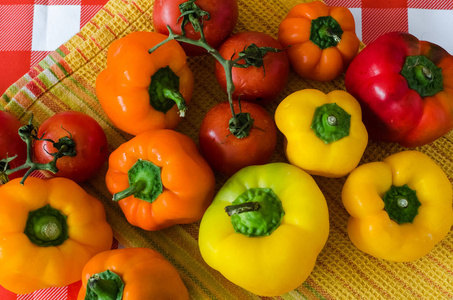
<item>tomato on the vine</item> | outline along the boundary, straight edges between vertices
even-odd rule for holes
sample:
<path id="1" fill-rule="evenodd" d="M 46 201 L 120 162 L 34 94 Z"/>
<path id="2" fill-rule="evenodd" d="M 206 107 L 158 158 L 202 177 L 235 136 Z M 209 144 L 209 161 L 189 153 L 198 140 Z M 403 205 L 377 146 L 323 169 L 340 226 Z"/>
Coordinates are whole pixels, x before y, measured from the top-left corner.
<path id="1" fill-rule="evenodd" d="M 68 137 L 75 142 L 75 156 L 64 156 L 58 159 L 56 165 L 59 170 L 54 176 L 68 178 L 78 182 L 82 182 L 92 177 L 101 167 L 108 158 L 108 145 L 106 136 L 101 126 L 90 116 L 81 112 L 73 111 L 65 111 L 54 115 L 43 122 L 39 127 L 37 137 L 41 138 L 34 143 L 34 152 L 36 161 L 40 163 L 47 163 L 53 159 L 52 153 L 57 151 L 53 144 L 50 140 L 58 142 L 60 138 Z"/>
<path id="2" fill-rule="evenodd" d="M 25 143 L 20 137 L 18 133 L 19 128 L 23 125 L 15 116 L 5 111 L 0 111 L 0 160 L 13 157 L 13 156 L 17 155 L 17 157 L 11 161 L 8 165 L 10 169 L 12 169 L 25 163 L 27 156 L 27 148 Z M 21 170 L 8 175 L 9 180 L 23 176 L 27 170 Z M 4 166 L 2 163 L 2 169 Z"/>
<path id="3" fill-rule="evenodd" d="M 277 135 L 277 129 L 272 116 L 261 106 L 255 103 L 244 101 L 240 103 L 242 113 L 250 113 L 251 117 L 254 121 L 247 137 L 239 138 L 232 134 L 229 129 L 229 122 L 232 117 L 232 114 L 229 102 L 227 100 L 216 105 L 207 112 L 202 122 L 199 133 L 199 143 L 201 152 L 205 158 L 214 170 L 225 175 L 229 176 L 244 167 L 251 165 L 264 164 L 270 161 L 276 147 Z M 236 114 L 240 112 L 239 102 L 234 99 L 233 106 Z"/>
<path id="4" fill-rule="evenodd" d="M 188 3 L 190 8 L 195 3 L 202 11 L 209 13 L 209 17 L 206 15 L 201 15 L 202 20 L 201 22 L 207 43 L 214 48 L 218 48 L 223 41 L 231 34 L 236 25 L 238 18 L 238 5 L 237 0 L 198 0 L 194 3 Z M 153 23 L 155 31 L 167 35 L 169 34 L 167 24 L 175 34 L 181 34 L 181 26 L 183 18 L 179 18 L 182 14 L 179 8 L 180 3 L 189 2 L 186 0 L 156 0 L 153 7 Z M 208 53 L 203 48 L 185 43 L 181 43 L 187 55 L 192 56 L 202 55 Z M 200 39 L 200 33 L 196 32 L 190 23 L 184 26 L 186 37 L 196 40 Z"/>
<path id="5" fill-rule="evenodd" d="M 254 45 L 258 47 L 268 47 L 281 50 L 280 52 L 269 51 L 262 56 L 262 65 L 258 67 L 252 65 L 248 67 L 244 68 L 236 66 L 232 68 L 232 76 L 235 89 L 232 96 L 237 99 L 255 102 L 261 104 L 267 104 L 274 100 L 286 85 L 290 69 L 288 57 L 280 43 L 273 37 L 265 33 L 249 31 L 238 33 L 230 37 L 220 46 L 219 51 L 223 58 L 233 60 L 240 57 L 241 52 L 254 50 L 245 50 L 247 46 Z M 227 87 L 225 71 L 222 65 L 216 60 L 215 69 L 215 73 L 217 80 L 225 92 Z"/>

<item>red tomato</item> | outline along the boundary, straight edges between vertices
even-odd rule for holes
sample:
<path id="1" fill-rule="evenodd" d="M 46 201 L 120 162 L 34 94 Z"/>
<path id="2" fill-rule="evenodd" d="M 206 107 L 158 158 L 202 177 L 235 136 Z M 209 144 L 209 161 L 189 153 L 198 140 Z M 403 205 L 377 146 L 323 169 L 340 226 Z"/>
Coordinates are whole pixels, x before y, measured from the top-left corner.
<path id="1" fill-rule="evenodd" d="M 248 112 L 254 120 L 254 124 L 248 136 L 240 139 L 231 134 L 228 128 L 229 122 L 232 116 L 230 106 L 228 102 L 223 102 L 216 105 L 208 111 L 202 122 L 199 134 L 200 151 L 214 170 L 223 174 L 229 176 L 244 167 L 251 165 L 265 164 L 269 162 L 274 152 L 276 146 L 277 132 L 276 126 L 272 117 L 264 108 L 257 104 L 250 102 L 242 101 L 241 106 L 244 113 Z M 233 101 L 235 113 L 239 113 L 239 105 L 238 101 Z"/>
<path id="2" fill-rule="evenodd" d="M 232 98 L 255 102 L 261 104 L 267 104 L 276 98 L 286 85 L 290 69 L 288 57 L 285 50 L 277 53 L 271 52 L 266 53 L 263 58 L 263 67 L 250 66 L 246 68 L 233 67 L 232 71 L 233 83 L 235 88 Z M 280 43 L 272 37 L 264 33 L 258 32 L 243 32 L 234 35 L 227 39 L 218 50 L 224 59 L 236 59 L 239 52 L 243 51 L 246 46 L 253 44 L 259 47 L 270 47 L 278 49 L 283 49 Z M 215 67 L 215 74 L 218 82 L 226 92 L 226 78 L 224 69 L 220 63 L 216 60 Z M 244 63 L 243 59 L 238 63 Z"/>
<path id="3" fill-rule="evenodd" d="M 61 138 L 67 136 L 71 136 L 75 143 L 76 156 L 65 156 L 57 160 L 57 167 L 59 170 L 54 176 L 69 178 L 77 182 L 82 182 L 93 176 L 105 162 L 108 156 L 108 145 L 106 136 L 100 125 L 91 117 L 83 113 L 74 111 L 66 111 L 54 115 L 45 121 L 39 127 L 37 136 L 46 139 L 50 139 L 56 142 Z M 53 147 L 52 143 L 47 141 L 39 140 L 34 144 L 34 152 L 36 161 L 40 163 L 47 163 L 54 158 L 47 152 L 54 153 L 58 150 Z"/>
<path id="4" fill-rule="evenodd" d="M 23 125 L 16 117 L 9 113 L 4 111 L 0 111 L 0 160 L 17 155 L 17 157 L 9 164 L 11 169 L 12 169 L 25 163 L 27 156 L 27 148 L 26 144 L 20 137 L 18 133 L 19 128 Z M 10 180 L 16 178 L 23 176 L 27 170 L 22 170 L 13 173 L 8 176 Z"/>
<path id="5" fill-rule="evenodd" d="M 197 0 L 195 4 L 210 14 L 210 19 L 203 18 L 203 29 L 207 43 L 213 48 L 217 48 L 231 33 L 235 27 L 238 19 L 238 5 L 237 0 Z M 153 7 L 153 20 L 155 31 L 167 35 L 169 34 L 167 27 L 168 24 L 175 33 L 181 34 L 181 24 L 182 18 L 178 20 L 181 14 L 178 5 L 188 0 L 156 0 Z M 181 43 L 187 55 L 191 56 L 202 55 L 207 53 L 203 48 L 185 43 Z M 185 24 L 186 37 L 195 40 L 199 40 L 200 34 L 195 32 L 191 24 Z"/>

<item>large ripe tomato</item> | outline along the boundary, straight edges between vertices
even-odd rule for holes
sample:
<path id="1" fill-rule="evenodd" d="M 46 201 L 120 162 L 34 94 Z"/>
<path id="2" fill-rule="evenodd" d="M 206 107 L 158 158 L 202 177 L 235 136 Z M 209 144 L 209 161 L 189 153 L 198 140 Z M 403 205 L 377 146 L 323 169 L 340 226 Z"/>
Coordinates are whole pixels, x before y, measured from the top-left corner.
<path id="1" fill-rule="evenodd" d="M 0 160 L 9 157 L 17 156 L 14 160 L 10 162 L 9 166 L 12 169 L 25 163 L 27 156 L 27 148 L 26 144 L 20 137 L 18 133 L 19 128 L 23 125 L 16 117 L 9 113 L 4 111 L 0 111 Z M 27 170 L 22 170 L 13 173 L 8 176 L 10 180 L 16 178 L 23 176 Z"/>
<path id="2" fill-rule="evenodd" d="M 266 104 L 274 100 L 286 85 L 290 69 L 288 57 L 285 50 L 277 53 L 273 52 L 266 53 L 263 58 L 263 67 L 250 66 L 246 68 L 233 67 L 232 71 L 233 83 L 235 87 L 233 98 L 242 100 L 251 101 L 261 104 Z M 283 49 L 278 41 L 272 37 L 264 33 L 258 32 L 241 32 L 230 37 L 220 46 L 219 51 L 223 58 L 228 59 L 236 59 L 241 51 L 247 46 L 253 44 L 259 47 L 270 47 L 278 49 Z M 226 91 L 226 78 L 224 69 L 220 63 L 216 60 L 215 67 L 215 73 L 217 80 L 223 89 Z M 244 63 L 243 59 L 238 63 Z"/>
<path id="3" fill-rule="evenodd" d="M 243 101 L 241 103 L 242 112 L 249 113 L 254 120 L 253 126 L 249 133 L 249 136 L 242 138 L 238 138 L 231 134 L 229 130 L 229 121 L 232 115 L 229 102 L 223 102 L 216 105 L 208 111 L 202 122 L 199 133 L 199 142 L 201 152 L 205 158 L 214 170 L 223 174 L 229 176 L 244 167 L 251 165 L 265 164 L 269 162 L 274 152 L 276 146 L 277 132 L 277 128 L 271 115 L 261 106 L 255 103 Z M 235 113 L 239 113 L 239 105 L 238 101 L 233 101 Z"/>
<path id="4" fill-rule="evenodd" d="M 238 5 L 237 0 L 198 0 L 194 3 L 203 10 L 210 14 L 210 19 L 203 19 L 203 29 L 207 43 L 214 48 L 218 48 L 223 41 L 229 36 L 235 27 L 238 19 Z M 176 34 L 181 34 L 181 24 L 182 18 L 178 20 L 181 14 L 178 5 L 188 0 L 155 0 L 153 8 L 153 22 L 155 30 L 160 33 L 169 35 L 167 24 Z M 207 53 L 203 48 L 185 43 L 181 43 L 187 55 L 192 56 L 202 55 Z M 200 37 L 200 33 L 195 32 L 191 24 L 186 24 L 185 29 L 186 37 L 197 41 Z"/>
<path id="5" fill-rule="evenodd" d="M 61 138 L 67 136 L 72 137 L 75 143 L 76 156 L 65 156 L 57 160 L 57 167 L 59 170 L 55 176 L 68 178 L 78 182 L 82 182 L 93 176 L 100 168 L 104 163 L 108 157 L 108 145 L 105 133 L 99 124 L 91 117 L 86 114 L 75 111 L 66 111 L 54 115 L 49 118 L 40 125 L 38 131 L 38 137 L 42 137 L 45 139 L 50 139 L 56 142 Z M 40 163 L 47 163 L 54 158 L 48 153 L 55 153 L 57 150 L 50 141 L 39 140 L 35 142 L 34 151 L 36 161 Z"/>

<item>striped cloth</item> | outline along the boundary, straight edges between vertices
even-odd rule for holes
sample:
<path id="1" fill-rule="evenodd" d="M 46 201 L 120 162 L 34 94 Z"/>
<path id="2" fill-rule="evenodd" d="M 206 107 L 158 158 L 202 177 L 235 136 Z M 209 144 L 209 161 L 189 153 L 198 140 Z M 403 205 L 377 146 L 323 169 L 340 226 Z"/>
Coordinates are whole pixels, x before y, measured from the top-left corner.
<path id="1" fill-rule="evenodd" d="M 80 32 L 44 59 L 27 74 L 10 87 L 0 99 L 0 106 L 26 121 L 25 111 L 33 111 L 37 125 L 54 113 L 71 109 L 87 113 L 98 121 L 106 133 L 111 151 L 131 137 L 116 129 L 107 118 L 97 100 L 94 86 L 97 75 L 106 67 L 106 51 L 111 42 L 133 31 L 152 30 L 152 0 L 110 0 Z M 453 233 L 449 234 L 431 253 L 419 260 L 407 263 L 395 263 L 377 259 L 357 250 L 348 239 L 346 224 L 349 217 L 341 203 L 340 194 L 345 178 L 333 179 L 315 177 L 329 204 L 331 230 L 329 238 L 310 277 L 294 291 L 275 299 L 453 299 Z M 154 232 L 144 231 L 129 224 L 116 203 L 112 203 L 104 182 L 105 167 L 97 176 L 82 186 L 104 203 L 109 221 L 113 228 L 115 237 L 124 247 L 147 247 L 157 250 L 177 268 L 193 299 L 264 299 L 248 292 L 226 280 L 221 274 L 207 266 L 201 257 L 197 243 L 199 223 L 177 226 Z M 216 82 L 212 67 L 212 59 L 199 57 L 188 59 L 197 81 L 193 98 L 186 117 L 176 129 L 197 141 L 199 127 L 204 114 L 214 105 L 224 99 L 224 94 Z M 239 20 L 235 31 L 256 30 L 276 36 L 278 25 L 289 9 L 302 0 L 239 0 Z M 418 149 L 434 159 L 452 179 L 453 177 L 453 134 L 451 133 L 431 144 Z M 277 100 L 266 108 L 272 113 L 280 100 L 295 91 L 306 88 L 315 88 L 327 92 L 337 89 L 345 89 L 342 77 L 327 84 L 300 79 L 295 73 L 291 73 L 288 84 Z M 370 141 L 361 163 L 381 160 L 390 154 L 404 150 L 397 145 Z M 75 299 L 67 293 L 63 298 L 14 295 L 1 299 Z M 283 138 L 280 134 L 278 140 L 279 145 L 272 161 L 286 161 L 282 150 Z M 225 182 L 225 178 L 217 175 L 217 189 Z"/>

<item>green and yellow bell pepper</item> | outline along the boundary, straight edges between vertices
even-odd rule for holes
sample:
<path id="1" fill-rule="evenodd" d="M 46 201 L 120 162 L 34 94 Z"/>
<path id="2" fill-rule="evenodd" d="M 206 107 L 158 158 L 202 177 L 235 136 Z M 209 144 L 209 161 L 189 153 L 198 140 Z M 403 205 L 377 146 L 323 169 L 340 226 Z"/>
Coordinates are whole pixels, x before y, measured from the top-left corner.
<path id="1" fill-rule="evenodd" d="M 381 162 L 373 162 L 364 164 L 352 171 L 345 183 L 342 192 L 342 200 L 345 207 L 351 216 L 348 225 L 348 233 L 351 240 L 357 248 L 373 256 L 392 261 L 412 261 L 420 258 L 429 253 L 437 243 L 441 241 L 448 233 L 453 223 L 452 194 L 452 187 L 448 178 L 441 168 L 431 159 L 427 155 L 417 151 L 404 151 L 389 156 Z"/>
<path id="2" fill-rule="evenodd" d="M 315 89 L 305 89 L 293 93 L 283 100 L 276 109 L 275 116 L 276 125 L 285 136 L 285 154 L 290 163 L 303 169 L 313 175 L 319 175 L 327 177 L 342 177 L 352 171 L 360 162 L 368 142 L 368 135 L 362 120 L 361 108 L 355 98 L 345 91 L 336 90 L 327 94 Z"/>
<path id="3" fill-rule="evenodd" d="M 295 289 L 307 279 L 315 264 L 317 257 L 325 245 L 329 232 L 329 220 L 328 209 L 324 196 L 311 176 L 301 169 L 286 163 L 272 163 L 270 164 L 245 167 L 233 175 L 221 188 L 203 217 L 199 228 L 199 246 L 203 259 L 213 268 L 221 272 L 227 279 L 251 292 L 263 296 L 272 296 L 281 295 Z"/>

